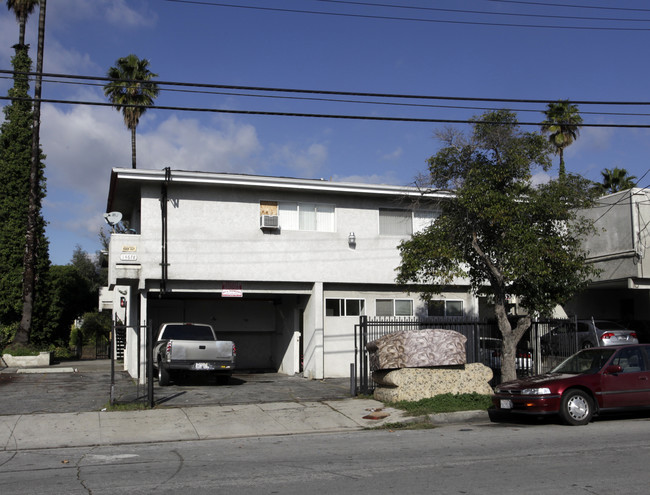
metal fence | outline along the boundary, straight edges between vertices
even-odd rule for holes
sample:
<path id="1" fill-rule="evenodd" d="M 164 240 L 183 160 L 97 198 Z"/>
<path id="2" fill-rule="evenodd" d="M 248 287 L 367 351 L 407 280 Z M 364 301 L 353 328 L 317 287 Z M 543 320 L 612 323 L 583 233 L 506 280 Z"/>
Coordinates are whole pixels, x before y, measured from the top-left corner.
<path id="1" fill-rule="evenodd" d="M 481 363 L 491 368 L 493 372 L 492 386 L 501 382 L 502 339 L 496 322 L 474 318 L 452 317 L 398 318 L 361 316 L 359 323 L 355 325 L 355 362 L 351 367 L 351 391 L 355 394 L 371 394 L 374 389 L 369 362 L 369 355 L 366 344 L 386 335 L 400 331 L 436 328 L 457 331 L 466 337 L 466 363 Z M 562 347 L 548 345 L 558 333 L 559 329 L 570 335 L 576 331 L 576 319 L 534 320 L 517 346 L 516 367 L 518 376 L 522 376 L 542 373 L 549 370 L 577 350 L 577 339 L 566 338 Z"/>

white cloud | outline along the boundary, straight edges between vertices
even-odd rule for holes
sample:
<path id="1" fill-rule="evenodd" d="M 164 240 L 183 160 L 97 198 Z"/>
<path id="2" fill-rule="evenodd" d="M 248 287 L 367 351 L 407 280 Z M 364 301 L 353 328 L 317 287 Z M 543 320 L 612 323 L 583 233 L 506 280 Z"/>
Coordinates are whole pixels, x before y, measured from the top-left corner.
<path id="1" fill-rule="evenodd" d="M 384 154 L 381 158 L 384 160 L 391 161 L 396 160 L 402 157 L 403 155 L 403 149 L 401 146 L 389 153 Z"/>
<path id="2" fill-rule="evenodd" d="M 110 108 L 83 106 L 63 108 L 44 103 L 42 111 L 41 142 L 45 155 L 48 195 L 44 203 L 46 216 L 54 233 L 67 232 L 67 237 L 95 239 L 103 221 L 111 169 L 115 167 L 131 167 L 130 131 L 124 126 L 121 114 Z M 182 119 L 172 116 L 156 125 L 155 115 L 146 114 L 139 128 L 146 128 L 148 132 L 137 132 L 138 168 L 161 169 L 166 166 L 178 169 L 223 172 L 255 173 L 255 156 L 261 149 L 254 126 L 224 120 L 218 121 L 218 128 L 202 126 L 195 119 Z"/>
<path id="3" fill-rule="evenodd" d="M 297 176 L 309 178 L 316 177 L 328 157 L 328 149 L 324 144 L 318 143 L 313 143 L 305 148 L 301 149 L 292 144 L 286 144 L 281 146 L 275 147 L 272 156 L 273 162 L 279 166 L 285 167 L 291 169 Z"/>
<path id="4" fill-rule="evenodd" d="M 403 185 L 403 178 L 398 177 L 393 171 L 388 171 L 384 174 L 360 175 L 352 175 L 348 176 L 334 175 L 330 180 L 337 182 L 347 182 L 356 183 L 375 184 L 398 185 Z"/>
<path id="5" fill-rule="evenodd" d="M 138 161 L 142 168 L 161 169 L 167 165 L 175 169 L 217 172 L 255 173 L 256 168 L 255 157 L 261 148 L 255 128 L 251 125 L 238 124 L 226 119 L 218 121 L 219 131 L 202 125 L 195 119 L 182 119 L 172 116 L 160 124 L 155 131 L 139 137 L 138 142 Z"/>

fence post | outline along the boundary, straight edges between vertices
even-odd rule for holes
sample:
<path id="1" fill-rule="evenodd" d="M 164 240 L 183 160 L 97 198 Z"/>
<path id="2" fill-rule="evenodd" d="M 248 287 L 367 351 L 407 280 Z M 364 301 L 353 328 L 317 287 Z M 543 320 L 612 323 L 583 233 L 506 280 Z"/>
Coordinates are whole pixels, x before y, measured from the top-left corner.
<path id="1" fill-rule="evenodd" d="M 359 373 L 360 391 L 366 395 L 368 392 L 368 370 L 366 356 L 366 349 L 365 344 L 366 344 L 368 328 L 367 317 L 366 315 L 360 316 L 359 335 Z"/>

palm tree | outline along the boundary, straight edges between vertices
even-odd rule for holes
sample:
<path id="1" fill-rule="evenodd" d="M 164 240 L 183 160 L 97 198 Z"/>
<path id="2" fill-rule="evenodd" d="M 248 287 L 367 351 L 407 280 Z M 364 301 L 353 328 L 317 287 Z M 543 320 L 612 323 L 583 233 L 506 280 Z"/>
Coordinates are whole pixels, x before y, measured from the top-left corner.
<path id="1" fill-rule="evenodd" d="M 39 0 L 7 0 L 7 7 L 9 10 L 13 10 L 20 27 L 19 36 L 19 44 L 24 46 L 25 36 L 25 30 L 27 18 L 34 10 L 35 6 L 39 4 Z"/>
<path id="2" fill-rule="evenodd" d="M 158 76 L 148 69 L 149 63 L 148 59 L 139 59 L 134 53 L 116 60 L 116 66 L 110 68 L 107 74 L 111 81 L 104 86 L 104 92 L 115 109 L 122 112 L 125 124 L 131 132 L 132 156 L 132 168 L 136 169 L 136 129 L 140 118 L 147 108 L 152 105 L 159 92 L 158 85 L 150 80 Z"/>
<path id="3" fill-rule="evenodd" d="M 609 194 L 637 187 L 635 181 L 637 177 L 632 175 L 629 175 L 626 169 L 616 167 L 613 169 L 604 169 L 601 173 L 604 181 L 599 186 L 603 193 Z"/>
<path id="4" fill-rule="evenodd" d="M 576 105 L 570 104 L 568 100 L 559 100 L 561 101 L 549 103 L 545 114 L 547 119 L 542 122 L 542 132 L 549 134 L 549 141 L 555 148 L 560 157 L 559 177 L 562 178 L 566 175 L 564 159 L 564 149 L 571 144 L 579 136 L 579 128 L 583 121 Z"/>
<path id="5" fill-rule="evenodd" d="M 32 132 L 32 142 L 29 181 L 29 194 L 25 241 L 22 302 L 23 304 L 21 321 L 12 342 L 17 345 L 25 345 L 29 342 L 32 328 L 32 321 L 36 297 L 37 271 L 39 245 L 38 232 L 41 207 L 41 196 L 43 192 L 40 141 L 40 117 L 43 61 L 46 11 L 46 0 L 40 0 L 37 57 L 36 71 L 37 75 L 35 84 Z"/>

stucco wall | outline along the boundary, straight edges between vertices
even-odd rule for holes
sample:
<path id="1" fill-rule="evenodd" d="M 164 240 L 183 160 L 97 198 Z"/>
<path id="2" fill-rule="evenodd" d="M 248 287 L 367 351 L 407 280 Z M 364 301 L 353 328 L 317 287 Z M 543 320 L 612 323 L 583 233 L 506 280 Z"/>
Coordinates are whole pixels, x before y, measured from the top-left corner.
<path id="1" fill-rule="evenodd" d="M 215 187 L 191 187 L 181 185 L 169 187 L 168 224 L 168 274 L 170 279 L 187 280 L 239 280 L 308 281 L 374 283 L 394 283 L 395 271 L 400 259 L 396 247 L 402 238 L 381 236 L 378 232 L 378 207 L 388 205 L 373 199 L 339 197 L 330 195 L 317 196 L 293 192 L 272 195 L 263 191 L 232 191 Z M 336 204 L 336 232 L 319 232 L 282 230 L 265 232 L 259 228 L 260 200 L 279 200 Z M 142 211 L 142 229 L 139 236 L 138 260 L 142 267 L 141 279 L 160 279 L 161 238 L 160 189 L 154 185 L 143 188 Z M 348 246 L 348 234 L 354 231 L 357 241 L 354 250 Z"/>

